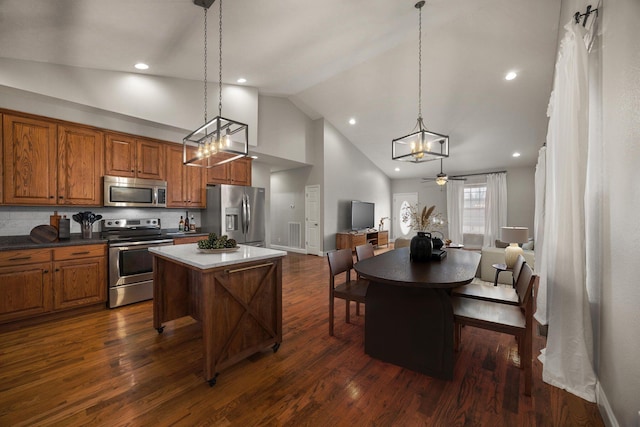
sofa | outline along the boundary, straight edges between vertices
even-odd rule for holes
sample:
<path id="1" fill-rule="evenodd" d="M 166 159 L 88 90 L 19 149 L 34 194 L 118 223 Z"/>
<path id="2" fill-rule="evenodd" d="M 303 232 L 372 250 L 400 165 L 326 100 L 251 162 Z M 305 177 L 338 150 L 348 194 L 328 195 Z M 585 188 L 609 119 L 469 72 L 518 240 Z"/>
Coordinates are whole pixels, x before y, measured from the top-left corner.
<path id="1" fill-rule="evenodd" d="M 483 247 L 481 251 L 480 272 L 480 279 L 489 282 L 494 282 L 496 270 L 491 266 L 494 264 L 505 263 L 505 249 L 496 247 Z M 534 260 L 535 262 L 534 251 L 525 249 L 523 255 L 527 264 L 533 269 L 535 269 Z M 512 284 L 512 274 L 508 270 L 500 273 L 498 279 L 498 283 L 507 284 Z"/>

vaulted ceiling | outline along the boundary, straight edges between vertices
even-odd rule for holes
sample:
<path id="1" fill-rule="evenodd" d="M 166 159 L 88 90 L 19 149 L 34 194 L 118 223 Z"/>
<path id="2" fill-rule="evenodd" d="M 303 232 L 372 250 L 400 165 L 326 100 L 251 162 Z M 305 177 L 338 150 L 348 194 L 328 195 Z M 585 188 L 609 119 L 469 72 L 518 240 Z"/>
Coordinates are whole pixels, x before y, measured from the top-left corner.
<path id="1" fill-rule="evenodd" d="M 234 84 L 242 76 L 262 94 L 287 97 L 312 118 L 324 117 L 391 178 L 434 176 L 439 170 L 439 163 L 408 164 L 391 161 L 391 139 L 410 133 L 415 126 L 418 110 L 418 10 L 414 8 L 415 0 L 236 0 L 223 2 L 223 81 Z M 450 157 L 444 160 L 445 173 L 456 174 L 488 171 L 535 164 L 538 150 L 545 139 L 547 125 L 546 108 L 552 85 L 561 2 L 554 0 L 527 1 L 521 0 L 428 0 L 422 11 L 422 113 L 428 129 L 450 135 Z M 203 80 L 203 9 L 189 0 L 0 0 L 0 56 L 83 67 Z M 217 78 L 218 2 L 208 11 L 209 75 L 211 82 Z M 139 60 L 150 64 L 150 70 L 137 71 L 132 67 Z M 508 81 L 503 78 L 508 71 L 518 72 L 516 80 Z M 512 152 L 522 153 L 519 158 L 512 158 Z M 355 126 L 348 123 L 350 118 L 356 118 Z"/>

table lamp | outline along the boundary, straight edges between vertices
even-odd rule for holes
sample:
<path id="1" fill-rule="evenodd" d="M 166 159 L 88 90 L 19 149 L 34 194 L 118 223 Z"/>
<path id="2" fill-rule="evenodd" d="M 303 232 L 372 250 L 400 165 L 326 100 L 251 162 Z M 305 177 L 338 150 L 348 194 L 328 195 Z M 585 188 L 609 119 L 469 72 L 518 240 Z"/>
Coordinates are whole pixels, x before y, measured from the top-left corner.
<path id="1" fill-rule="evenodd" d="M 505 263 L 508 269 L 513 268 L 518 256 L 524 253 L 522 248 L 517 244 L 522 243 L 526 243 L 528 240 L 528 227 L 501 227 L 501 241 L 506 242 L 510 243 L 505 249 Z"/>

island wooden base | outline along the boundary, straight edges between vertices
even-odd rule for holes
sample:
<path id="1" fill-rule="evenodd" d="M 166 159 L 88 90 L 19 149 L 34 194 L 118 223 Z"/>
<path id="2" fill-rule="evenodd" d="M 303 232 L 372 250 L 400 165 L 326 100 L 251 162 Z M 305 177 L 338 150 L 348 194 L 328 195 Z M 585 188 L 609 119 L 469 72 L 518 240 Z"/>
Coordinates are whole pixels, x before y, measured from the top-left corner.
<path id="1" fill-rule="evenodd" d="M 365 336 L 365 353 L 377 359 L 400 366 L 438 378 L 449 380 L 453 379 L 453 314 L 450 299 L 446 289 L 422 288 L 391 286 L 370 281 L 366 297 Z"/>
<path id="2" fill-rule="evenodd" d="M 218 372 L 269 346 L 276 352 L 282 340 L 282 258 L 277 258 L 203 270 L 155 255 L 154 260 L 154 312 L 153 326 L 161 333 L 165 327 L 162 323 L 189 315 L 202 324 L 204 369 L 204 377 L 211 385 L 215 384 Z"/>

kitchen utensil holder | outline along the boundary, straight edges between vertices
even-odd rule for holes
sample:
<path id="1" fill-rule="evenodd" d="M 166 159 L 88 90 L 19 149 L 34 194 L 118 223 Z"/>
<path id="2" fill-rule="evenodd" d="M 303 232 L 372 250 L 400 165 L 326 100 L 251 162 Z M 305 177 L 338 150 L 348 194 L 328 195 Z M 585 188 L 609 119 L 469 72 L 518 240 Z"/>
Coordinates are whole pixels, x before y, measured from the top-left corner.
<path id="1" fill-rule="evenodd" d="M 92 237 L 92 226 L 93 224 L 87 221 L 85 221 L 81 224 L 81 228 L 82 238 L 85 239 L 91 239 Z"/>

